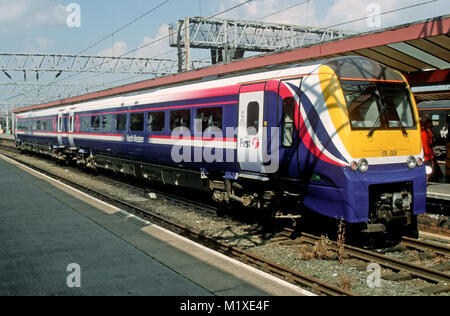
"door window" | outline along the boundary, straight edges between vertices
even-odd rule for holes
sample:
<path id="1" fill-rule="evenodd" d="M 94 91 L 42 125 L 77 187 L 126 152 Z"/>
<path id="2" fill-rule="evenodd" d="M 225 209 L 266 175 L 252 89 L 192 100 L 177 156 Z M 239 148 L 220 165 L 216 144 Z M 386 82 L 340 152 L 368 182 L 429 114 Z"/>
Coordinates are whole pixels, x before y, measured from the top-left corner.
<path id="1" fill-rule="evenodd" d="M 260 106 L 258 102 L 251 102 L 248 104 L 247 111 L 247 132 L 249 136 L 255 136 L 259 134 L 259 123 Z"/>
<path id="2" fill-rule="evenodd" d="M 295 104 L 295 100 L 291 97 L 287 97 L 283 102 L 283 106 L 282 137 L 282 145 L 286 147 L 291 147 L 293 143 L 294 129 L 294 122 Z"/>

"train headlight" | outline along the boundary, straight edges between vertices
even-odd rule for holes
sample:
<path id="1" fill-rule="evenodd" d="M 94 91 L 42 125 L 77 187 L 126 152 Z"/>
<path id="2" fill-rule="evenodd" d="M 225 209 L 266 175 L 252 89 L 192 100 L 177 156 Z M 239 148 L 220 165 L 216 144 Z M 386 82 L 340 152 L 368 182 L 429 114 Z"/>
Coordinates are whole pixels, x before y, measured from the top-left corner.
<path id="1" fill-rule="evenodd" d="M 358 163 L 356 161 L 352 161 L 354 162 L 351 162 L 350 167 L 352 171 L 357 171 L 358 169 Z"/>
<path id="2" fill-rule="evenodd" d="M 422 158 L 419 158 L 417 161 L 417 165 L 418 167 L 422 167 L 423 166 L 423 162 L 424 162 Z"/>
<path id="3" fill-rule="evenodd" d="M 433 171 L 432 167 L 430 166 L 426 166 L 426 173 L 427 175 L 431 175 Z"/>
<path id="4" fill-rule="evenodd" d="M 364 173 L 368 171 L 369 165 L 369 161 L 368 163 L 367 159 L 361 159 L 358 163 L 358 168 L 360 172 Z"/>
<path id="5" fill-rule="evenodd" d="M 410 156 L 407 161 L 407 165 L 409 169 L 414 169 L 416 166 L 417 165 L 417 161 L 415 157 L 411 156 Z"/>

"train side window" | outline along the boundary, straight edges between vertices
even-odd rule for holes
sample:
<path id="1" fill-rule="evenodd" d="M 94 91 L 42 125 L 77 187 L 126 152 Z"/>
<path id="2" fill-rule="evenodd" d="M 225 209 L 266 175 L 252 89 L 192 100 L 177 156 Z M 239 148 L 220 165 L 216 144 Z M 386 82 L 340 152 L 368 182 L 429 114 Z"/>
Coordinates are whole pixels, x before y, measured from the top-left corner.
<path id="1" fill-rule="evenodd" d="M 114 120 L 113 115 L 104 115 L 102 118 L 102 131 L 107 132 L 109 132 L 113 130 L 113 124 L 114 126 L 113 118 Z"/>
<path id="2" fill-rule="evenodd" d="M 133 131 L 144 131 L 144 113 L 136 113 L 130 115 L 130 130 Z"/>
<path id="3" fill-rule="evenodd" d="M 210 108 L 208 109 L 203 109 L 197 110 L 196 123 L 195 121 L 196 127 L 196 131 L 202 133 L 211 129 L 216 129 L 222 130 L 222 126 L 223 108 Z"/>
<path id="4" fill-rule="evenodd" d="M 177 128 L 185 128 L 189 130 L 190 128 L 190 120 L 191 114 L 190 110 L 182 110 L 180 111 L 172 111 L 170 115 L 170 125 L 171 131 L 173 131 Z"/>
<path id="5" fill-rule="evenodd" d="M 150 132 L 162 132 L 164 131 L 165 123 L 165 112 L 150 112 L 149 114 L 148 112 L 148 117 L 147 130 Z"/>
<path id="6" fill-rule="evenodd" d="M 90 117 L 88 116 L 81 116 L 80 119 L 80 130 L 85 132 L 90 130 Z"/>
<path id="7" fill-rule="evenodd" d="M 99 131 L 100 129 L 100 116 L 92 116 L 91 118 L 91 122 L 90 126 L 91 130 L 95 131 Z"/>
<path id="8" fill-rule="evenodd" d="M 126 131 L 127 123 L 127 114 L 118 114 L 116 120 L 116 131 Z"/>
<path id="9" fill-rule="evenodd" d="M 294 98 L 289 97 L 284 99 L 283 103 L 282 126 L 282 145 L 286 147 L 290 147 L 293 145 L 294 127 L 295 104 Z"/>
<path id="10" fill-rule="evenodd" d="M 249 136 L 254 136 L 258 135 L 259 131 L 259 122 L 260 110 L 260 106 L 258 102 L 251 102 L 248 104 L 247 111 L 247 132 Z"/>

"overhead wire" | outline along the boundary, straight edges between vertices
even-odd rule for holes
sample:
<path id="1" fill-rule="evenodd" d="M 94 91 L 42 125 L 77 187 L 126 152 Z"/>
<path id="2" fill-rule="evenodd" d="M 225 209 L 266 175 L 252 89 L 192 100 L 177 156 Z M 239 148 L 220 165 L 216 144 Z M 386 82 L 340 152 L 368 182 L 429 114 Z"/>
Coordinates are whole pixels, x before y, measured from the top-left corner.
<path id="1" fill-rule="evenodd" d="M 81 51 L 76 55 L 79 55 L 96 46 L 107 39 L 114 36 L 116 34 L 126 28 L 135 23 L 149 14 L 155 11 L 166 4 L 172 0 L 166 0 L 146 12 L 138 17 L 134 19 L 130 22 L 119 28 L 110 34 L 97 41 Z"/>
<path id="2" fill-rule="evenodd" d="M 151 45 L 155 43 L 163 40 L 169 37 L 170 35 L 171 34 L 164 36 L 157 39 L 156 40 L 139 47 L 123 54 L 118 57 L 123 57 L 137 51 L 142 49 L 143 48 Z M 227 9 L 217 13 L 207 18 L 206 19 L 206 20 L 211 19 L 218 16 L 228 12 L 242 6 L 251 2 L 255 0 L 248 0 L 244 2 Z M 58 81 L 53 82 L 49 84 L 49 85 L 72 78 L 75 76 L 79 75 L 81 73 L 77 73 L 61 79 Z M 91 68 L 89 69 L 95 68 L 95 66 Z M 187 27 L 186 25 L 185 28 Z"/>

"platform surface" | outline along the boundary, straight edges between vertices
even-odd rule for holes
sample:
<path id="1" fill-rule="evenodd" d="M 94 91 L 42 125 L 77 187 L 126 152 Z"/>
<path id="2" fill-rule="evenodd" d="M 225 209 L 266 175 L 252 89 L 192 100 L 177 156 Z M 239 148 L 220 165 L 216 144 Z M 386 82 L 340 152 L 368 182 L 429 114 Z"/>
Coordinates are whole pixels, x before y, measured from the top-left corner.
<path id="1" fill-rule="evenodd" d="M 309 295 L 308 292 L 207 249 L 150 223 L 144 223 L 125 217 L 121 211 L 100 201 L 88 197 L 81 192 L 73 193 L 70 189 L 57 185 L 53 181 L 4 160 L 0 157 L 0 296 L 12 295 L 124 295 L 175 296 L 207 296 L 212 295 L 235 296 L 294 295 Z M 67 269 L 73 262 L 80 267 L 81 287 L 69 288 L 67 281 L 77 280 L 73 274 L 76 270 Z"/>
<path id="2" fill-rule="evenodd" d="M 428 184 L 428 192 L 427 197 L 430 198 L 444 200 L 450 200 L 450 183 L 433 183 L 433 182 Z"/>
<path id="3" fill-rule="evenodd" d="M 14 136 L 15 135 L 1 134 L 0 135 L 0 139 L 4 139 L 13 140 L 15 139 Z"/>

